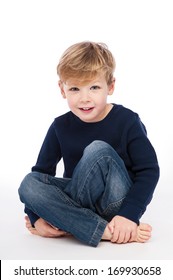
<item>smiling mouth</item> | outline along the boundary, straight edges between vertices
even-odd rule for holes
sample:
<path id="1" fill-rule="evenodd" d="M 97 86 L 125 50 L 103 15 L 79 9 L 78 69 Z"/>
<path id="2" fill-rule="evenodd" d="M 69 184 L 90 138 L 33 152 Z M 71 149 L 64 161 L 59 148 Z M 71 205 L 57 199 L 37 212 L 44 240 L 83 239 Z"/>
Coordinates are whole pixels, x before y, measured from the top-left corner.
<path id="1" fill-rule="evenodd" d="M 93 107 L 83 107 L 78 109 L 82 110 L 81 111 L 85 112 L 89 112 L 93 110 L 95 108 Z"/>

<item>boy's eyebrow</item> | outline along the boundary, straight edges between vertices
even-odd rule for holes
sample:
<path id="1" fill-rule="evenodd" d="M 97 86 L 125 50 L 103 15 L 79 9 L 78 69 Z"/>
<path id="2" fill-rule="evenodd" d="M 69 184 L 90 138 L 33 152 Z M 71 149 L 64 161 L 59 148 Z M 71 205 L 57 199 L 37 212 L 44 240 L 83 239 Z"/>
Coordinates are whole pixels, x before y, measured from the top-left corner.
<path id="1" fill-rule="evenodd" d="M 68 82 L 63 82 L 63 84 L 69 87 L 71 87 L 76 86 L 74 87 L 81 86 L 92 85 L 97 83 L 101 83 L 101 81 L 97 79 L 98 80 L 89 81 L 85 83 L 81 82 L 76 82 L 78 81 L 74 82 L 70 82 L 68 85 Z"/>

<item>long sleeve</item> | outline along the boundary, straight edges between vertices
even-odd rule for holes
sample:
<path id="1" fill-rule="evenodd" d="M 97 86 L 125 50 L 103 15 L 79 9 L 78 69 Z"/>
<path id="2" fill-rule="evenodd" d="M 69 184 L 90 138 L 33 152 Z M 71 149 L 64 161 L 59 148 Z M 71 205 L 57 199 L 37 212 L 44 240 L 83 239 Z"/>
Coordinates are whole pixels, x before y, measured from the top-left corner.
<path id="1" fill-rule="evenodd" d="M 36 171 L 48 174 L 54 176 L 55 176 L 56 172 L 56 167 L 61 158 L 61 151 L 59 142 L 57 137 L 56 132 L 54 128 L 54 122 L 50 127 L 45 138 L 38 156 L 38 158 L 35 166 L 32 167 L 32 171 Z"/>
<path id="2" fill-rule="evenodd" d="M 37 159 L 36 165 L 32 167 L 32 171 L 35 171 L 48 174 L 54 176 L 55 176 L 57 163 L 58 163 L 61 158 L 61 152 L 60 147 L 56 133 L 54 127 L 54 122 L 50 127 L 47 133 L 43 143 Z M 25 212 L 28 216 L 30 220 L 32 225 L 34 225 L 34 224 L 39 217 L 29 209 L 25 206 Z"/>
<path id="3" fill-rule="evenodd" d="M 39 218 L 40 217 L 36 215 L 36 214 L 26 207 L 25 208 L 24 210 L 25 212 L 28 216 L 32 225 L 33 227 L 34 225 L 34 224 Z"/>
<path id="4" fill-rule="evenodd" d="M 125 217 L 138 223 L 140 218 L 145 211 L 147 206 L 150 202 L 152 198 L 154 190 L 158 181 L 159 177 L 159 168 L 157 159 L 155 151 L 148 138 L 146 134 L 145 128 L 137 116 L 135 123 L 127 130 L 126 135 L 126 147 L 128 156 L 130 163 L 131 168 L 130 173 L 133 174 L 132 177 L 133 184 L 123 203 L 123 204 L 118 214 Z"/>

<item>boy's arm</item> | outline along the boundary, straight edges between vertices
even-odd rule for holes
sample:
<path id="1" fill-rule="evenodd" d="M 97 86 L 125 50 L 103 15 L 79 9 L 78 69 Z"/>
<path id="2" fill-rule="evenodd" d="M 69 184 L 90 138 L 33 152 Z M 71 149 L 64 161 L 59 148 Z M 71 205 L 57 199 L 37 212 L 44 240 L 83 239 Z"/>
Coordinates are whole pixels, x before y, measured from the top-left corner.
<path id="1" fill-rule="evenodd" d="M 152 198 L 153 194 L 159 178 L 159 168 L 156 154 L 154 149 L 146 135 L 146 131 L 144 127 L 139 118 L 138 117 L 132 126 L 127 132 L 124 142 L 126 146 L 126 152 L 128 156 L 129 160 L 129 166 L 127 166 L 128 170 L 131 170 L 132 174 L 133 174 L 132 179 L 133 184 L 128 193 L 122 204 L 120 209 L 117 215 L 121 216 L 136 223 L 138 226 L 139 220 L 145 211 L 147 206 L 150 202 Z"/>
<path id="2" fill-rule="evenodd" d="M 51 176 L 55 176 L 56 172 L 56 167 L 61 158 L 62 157 L 61 152 L 60 144 L 57 137 L 54 126 L 54 122 L 53 122 L 48 131 L 41 147 L 37 160 L 36 165 L 32 167 L 32 171 L 35 171 L 51 175 Z"/>
<path id="3" fill-rule="evenodd" d="M 137 226 L 139 225 L 139 221 L 141 217 L 145 211 L 147 206 L 150 202 L 152 198 L 153 194 L 159 178 L 159 168 L 156 153 L 147 136 L 145 128 L 138 117 L 137 117 L 135 122 L 126 133 L 122 141 L 124 145 L 124 150 L 129 160 L 129 165 L 126 167 L 133 173 L 132 180 L 133 184 L 122 204 L 120 209 L 116 216 L 113 218 L 109 224 L 109 227 L 113 235 L 112 242 L 120 243 L 124 243 L 128 242 L 133 241 L 136 234 Z"/>
<path id="4" fill-rule="evenodd" d="M 48 174 L 54 176 L 55 176 L 57 163 L 60 161 L 61 157 L 61 152 L 60 145 L 57 138 L 54 127 L 54 121 L 51 126 L 49 128 L 47 133 L 40 150 L 37 160 L 36 165 L 32 167 L 32 171 L 35 171 Z M 33 212 L 25 206 L 25 212 L 28 216 L 33 228 L 35 223 L 40 217 Z"/>

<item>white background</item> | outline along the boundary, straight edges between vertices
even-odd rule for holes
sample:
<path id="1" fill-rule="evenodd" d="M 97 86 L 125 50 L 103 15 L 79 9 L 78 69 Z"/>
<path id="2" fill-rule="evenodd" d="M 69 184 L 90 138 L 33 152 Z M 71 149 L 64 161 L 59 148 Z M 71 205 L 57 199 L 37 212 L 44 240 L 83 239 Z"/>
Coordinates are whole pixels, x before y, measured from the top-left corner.
<path id="1" fill-rule="evenodd" d="M 48 0 L 15 0 L 0 0 L 0 92 L 1 96 L 0 107 L 0 127 L 1 131 L 0 144 L 0 182 L 1 192 L 0 215 L 2 228 L 0 249 L 2 258 L 23 258 L 34 257 L 31 252 L 33 244 L 46 244 L 49 248 L 51 240 L 45 241 L 29 235 L 24 229 L 23 214 L 23 207 L 18 198 L 17 191 L 20 182 L 36 161 L 39 150 L 48 128 L 54 118 L 68 110 L 65 100 L 61 97 L 57 83 L 56 66 L 63 51 L 72 44 L 80 41 L 89 40 L 106 43 L 114 55 L 117 65 L 115 73 L 116 81 L 116 86 L 114 94 L 108 101 L 124 105 L 137 112 L 146 126 L 148 135 L 156 150 L 161 169 L 161 176 L 152 204 L 146 217 L 148 221 L 155 225 L 155 238 L 153 242 L 156 250 L 154 254 L 151 246 L 141 258 L 172 258 L 172 254 L 169 250 L 169 244 L 172 240 L 173 223 L 172 218 L 172 170 L 173 162 L 172 151 L 173 135 L 172 122 L 173 114 L 171 98 L 173 91 L 173 42 L 172 38 L 173 10 L 171 0 L 158 1 L 150 0 L 120 0 L 89 0 L 85 1 L 73 0 Z M 163 253 L 158 254 L 159 243 L 163 245 Z M 51 251 L 47 258 L 58 258 Z M 35 253 L 35 258 L 45 258 L 42 254 Z M 63 171 L 60 164 L 57 175 L 61 175 Z M 122 259 L 124 255 L 124 249 L 120 253 Z M 100 253 L 94 257 L 99 259 Z M 77 248 L 80 252 L 80 243 Z M 30 248 L 26 246 L 29 241 Z M 138 255 L 133 255 L 132 257 L 137 258 Z"/>

